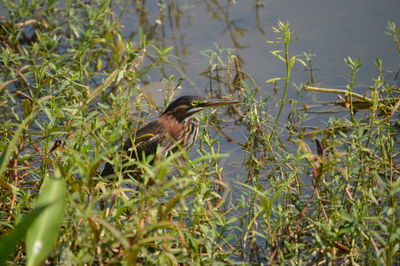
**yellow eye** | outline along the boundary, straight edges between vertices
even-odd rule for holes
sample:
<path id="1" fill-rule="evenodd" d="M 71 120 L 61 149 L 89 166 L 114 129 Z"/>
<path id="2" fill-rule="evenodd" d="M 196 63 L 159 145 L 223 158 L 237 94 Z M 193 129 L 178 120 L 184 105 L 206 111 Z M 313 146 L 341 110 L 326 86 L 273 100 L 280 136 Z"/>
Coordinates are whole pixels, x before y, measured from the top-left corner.
<path id="1" fill-rule="evenodd" d="M 192 101 L 191 104 L 193 107 L 197 106 L 198 105 L 198 101 Z"/>

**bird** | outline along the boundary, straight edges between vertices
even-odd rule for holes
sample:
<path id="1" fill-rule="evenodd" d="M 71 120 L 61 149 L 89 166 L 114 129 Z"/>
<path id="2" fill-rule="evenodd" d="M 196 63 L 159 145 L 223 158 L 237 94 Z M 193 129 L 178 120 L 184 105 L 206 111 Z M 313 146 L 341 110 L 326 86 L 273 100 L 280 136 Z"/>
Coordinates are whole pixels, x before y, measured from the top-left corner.
<path id="1" fill-rule="evenodd" d="M 189 151 L 196 141 L 199 130 L 199 121 L 195 114 L 205 109 L 219 106 L 236 104 L 240 102 L 234 100 L 230 101 L 210 100 L 201 96 L 193 96 L 182 96 L 173 101 L 166 108 L 155 121 L 151 122 L 132 134 L 132 138 L 129 138 L 124 144 L 122 148 L 131 158 L 140 161 L 150 155 L 155 155 L 158 148 L 161 148 L 164 155 L 175 153 L 181 149 Z M 103 177 L 114 174 L 114 168 L 112 164 L 107 162 L 100 175 Z M 129 169 L 133 177 L 140 181 L 143 181 L 138 170 L 134 166 Z M 155 182 L 150 180 L 147 185 L 151 185 Z"/>

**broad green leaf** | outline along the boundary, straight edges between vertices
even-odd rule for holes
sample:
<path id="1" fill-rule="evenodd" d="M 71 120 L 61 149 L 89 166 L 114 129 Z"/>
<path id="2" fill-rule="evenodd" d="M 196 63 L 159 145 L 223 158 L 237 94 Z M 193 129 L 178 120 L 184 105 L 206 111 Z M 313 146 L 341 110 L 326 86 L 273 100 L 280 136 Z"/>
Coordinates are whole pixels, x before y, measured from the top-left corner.
<path id="1" fill-rule="evenodd" d="M 28 229 L 31 225 L 45 209 L 49 205 L 42 205 L 42 206 L 35 208 L 30 212 L 23 217 L 21 221 L 17 224 L 13 230 L 4 236 L 0 240 L 0 265 L 5 265 L 7 261 L 13 253 L 18 244 L 25 236 Z"/>
<path id="2" fill-rule="evenodd" d="M 48 179 L 43 185 L 38 199 L 36 203 L 38 207 L 52 204 L 47 208 L 45 209 L 29 228 L 27 232 L 26 239 L 27 265 L 30 266 L 41 264 L 51 251 L 57 239 L 59 230 L 63 215 L 66 195 L 66 189 L 64 181 L 60 177 L 61 175 L 57 169 L 54 179 Z"/>

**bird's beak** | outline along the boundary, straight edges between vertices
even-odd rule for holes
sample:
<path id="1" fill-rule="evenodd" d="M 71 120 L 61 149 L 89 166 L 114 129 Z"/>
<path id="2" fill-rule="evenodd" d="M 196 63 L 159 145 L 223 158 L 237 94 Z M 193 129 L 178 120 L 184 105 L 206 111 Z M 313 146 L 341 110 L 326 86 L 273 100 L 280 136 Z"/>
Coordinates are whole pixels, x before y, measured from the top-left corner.
<path id="1" fill-rule="evenodd" d="M 238 104 L 240 102 L 238 101 L 207 101 L 203 103 L 202 102 L 202 107 L 205 108 L 221 106 L 226 105 Z"/>
<path id="2" fill-rule="evenodd" d="M 200 103 L 197 107 L 190 109 L 190 111 L 189 111 L 191 115 L 203 110 L 207 108 L 217 107 L 219 106 L 236 104 L 240 102 L 238 101 L 214 101 L 208 100 Z"/>

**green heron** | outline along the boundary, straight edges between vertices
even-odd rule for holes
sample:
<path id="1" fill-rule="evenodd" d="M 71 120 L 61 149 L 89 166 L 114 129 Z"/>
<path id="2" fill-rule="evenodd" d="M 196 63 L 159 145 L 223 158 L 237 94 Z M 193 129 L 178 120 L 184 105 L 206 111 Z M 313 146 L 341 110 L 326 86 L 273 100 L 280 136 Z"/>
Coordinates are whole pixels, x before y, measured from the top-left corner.
<path id="1" fill-rule="evenodd" d="M 214 101 L 198 96 L 182 96 L 173 101 L 159 117 L 158 119 L 141 128 L 133 135 L 132 139 L 126 141 L 123 148 L 131 158 L 138 160 L 143 160 L 143 155 L 147 156 L 156 154 L 157 149 L 159 146 L 163 149 L 164 155 L 178 151 L 180 149 L 189 150 L 195 142 L 199 131 L 199 121 L 194 115 L 206 108 L 239 103 L 236 101 Z M 114 173 L 113 166 L 107 162 L 100 176 L 106 176 Z M 138 178 L 139 171 L 132 175 Z"/>

